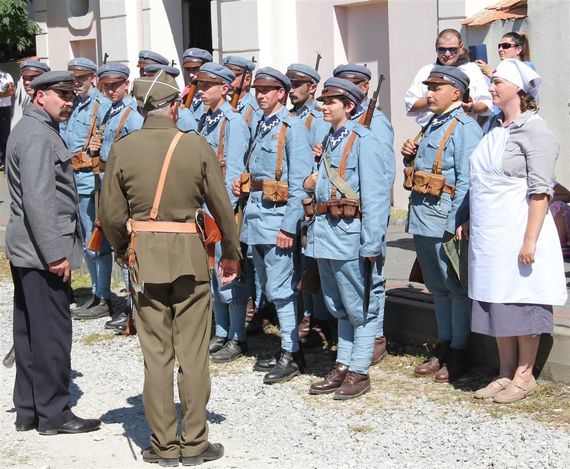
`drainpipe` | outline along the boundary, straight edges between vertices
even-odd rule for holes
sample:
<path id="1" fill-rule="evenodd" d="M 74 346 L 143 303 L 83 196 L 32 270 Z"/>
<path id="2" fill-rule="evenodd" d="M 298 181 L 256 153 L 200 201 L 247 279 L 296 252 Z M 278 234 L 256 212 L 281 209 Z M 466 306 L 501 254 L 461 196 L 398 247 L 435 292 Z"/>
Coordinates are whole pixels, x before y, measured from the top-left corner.
<path id="1" fill-rule="evenodd" d="M 216 13 L 217 18 L 217 22 L 218 44 L 218 63 L 222 64 L 223 60 L 223 55 L 222 32 L 222 10 L 221 6 L 222 0 L 217 0 L 216 3 L 217 15 Z"/>

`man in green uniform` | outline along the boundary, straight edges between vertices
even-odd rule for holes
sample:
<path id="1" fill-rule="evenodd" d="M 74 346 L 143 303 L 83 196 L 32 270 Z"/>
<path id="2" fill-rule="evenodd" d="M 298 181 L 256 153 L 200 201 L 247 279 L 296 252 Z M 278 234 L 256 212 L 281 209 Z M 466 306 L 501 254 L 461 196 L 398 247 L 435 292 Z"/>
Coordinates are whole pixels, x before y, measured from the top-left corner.
<path id="1" fill-rule="evenodd" d="M 163 71 L 156 75 L 135 80 L 133 91 L 139 107 L 146 116 L 142 129 L 115 142 L 111 149 L 101 199 L 100 218 L 104 232 L 118 255 L 124 257 L 127 247 L 135 293 L 136 323 L 145 363 L 144 403 L 146 418 L 152 430 L 151 447 L 143 451 L 143 460 L 164 466 L 190 465 L 220 458 L 223 454 L 222 444 L 209 444 L 206 411 L 210 390 L 208 363 L 208 347 L 211 325 L 211 301 L 208 260 L 205 248 L 196 232 L 195 212 L 205 204 L 219 226 L 222 236 L 222 256 L 218 266 L 218 275 L 224 285 L 236 278 L 239 264 L 240 250 L 234 216 L 216 155 L 206 141 L 198 134 L 177 132 L 176 125 L 179 97 L 179 90 L 174 79 Z M 179 362 L 178 385 L 183 414 L 180 434 L 177 434 L 178 420 L 174 401 L 172 379 L 175 359 Z"/>

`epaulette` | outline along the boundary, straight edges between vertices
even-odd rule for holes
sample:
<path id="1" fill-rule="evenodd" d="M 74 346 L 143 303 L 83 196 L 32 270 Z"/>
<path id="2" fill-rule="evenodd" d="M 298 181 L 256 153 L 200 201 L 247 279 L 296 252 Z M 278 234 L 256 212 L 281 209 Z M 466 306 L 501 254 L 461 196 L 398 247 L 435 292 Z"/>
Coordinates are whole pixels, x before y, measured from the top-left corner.
<path id="1" fill-rule="evenodd" d="M 370 130 L 360 124 L 356 124 L 353 129 L 353 130 L 359 137 L 363 137 L 371 134 Z"/>
<path id="2" fill-rule="evenodd" d="M 291 127 L 297 122 L 301 122 L 301 120 L 296 116 L 287 113 L 283 119 L 282 120 L 287 126 Z"/>
<path id="3" fill-rule="evenodd" d="M 467 115 L 462 109 L 454 116 L 461 124 L 466 124 L 474 120 L 471 116 Z"/>

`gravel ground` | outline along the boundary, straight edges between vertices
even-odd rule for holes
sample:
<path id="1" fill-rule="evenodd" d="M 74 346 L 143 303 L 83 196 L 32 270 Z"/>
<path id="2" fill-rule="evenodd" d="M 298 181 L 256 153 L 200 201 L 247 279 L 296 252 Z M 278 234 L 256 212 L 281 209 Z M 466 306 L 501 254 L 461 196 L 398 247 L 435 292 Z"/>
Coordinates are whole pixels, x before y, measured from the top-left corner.
<path id="1" fill-rule="evenodd" d="M 373 390 L 362 398 L 348 402 L 333 401 L 331 396 L 312 397 L 307 394 L 307 387 L 332 364 L 330 355 L 320 352 L 307 357 L 312 364 L 308 374 L 282 385 L 264 386 L 261 382 L 262 374 L 250 371 L 254 357 L 246 357 L 232 364 L 212 366 L 212 391 L 208 411 L 211 441 L 224 443 L 226 455 L 222 460 L 205 465 L 212 468 L 303 468 L 392 467 L 404 468 L 437 466 L 480 467 L 570 467 L 569 388 L 542 384 L 543 395 L 552 395 L 555 391 L 565 400 L 548 407 L 550 418 L 541 420 L 542 410 L 528 414 L 523 406 L 502 409 L 491 403 L 474 403 L 470 393 L 444 385 L 435 385 L 427 380 L 413 378 L 410 371 L 414 358 L 391 356 L 372 372 Z M 75 322 L 72 357 L 73 380 L 71 387 L 73 411 L 83 417 L 100 417 L 103 422 L 101 431 L 80 435 L 41 436 L 34 432 L 16 433 L 13 426 L 15 416 L 11 399 L 15 369 L 1 368 L 0 391 L 0 467 L 69 468 L 128 468 L 145 466 L 140 453 L 147 445 L 150 432 L 145 420 L 142 402 L 143 362 L 137 338 L 115 336 L 103 330 L 104 319 L 85 322 Z M 11 283 L 0 283 L 0 354 L 4 354 L 11 344 Z M 255 351 L 275 338 L 256 338 L 250 346 Z"/>

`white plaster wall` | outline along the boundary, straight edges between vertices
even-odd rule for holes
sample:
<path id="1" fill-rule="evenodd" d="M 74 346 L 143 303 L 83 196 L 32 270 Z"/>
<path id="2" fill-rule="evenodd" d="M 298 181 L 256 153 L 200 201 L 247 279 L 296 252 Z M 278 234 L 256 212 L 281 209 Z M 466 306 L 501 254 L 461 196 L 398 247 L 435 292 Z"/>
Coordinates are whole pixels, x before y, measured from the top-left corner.
<path id="1" fill-rule="evenodd" d="M 250 59 L 253 55 L 258 61 L 260 45 L 259 41 L 258 18 L 258 0 L 242 0 L 240 1 L 223 2 L 221 5 L 222 15 L 222 46 L 224 55 L 239 55 Z M 219 47 L 218 39 L 217 0 L 211 2 L 213 51 L 215 59 L 218 55 Z M 269 1 L 267 0 L 260 0 L 263 2 Z"/>

